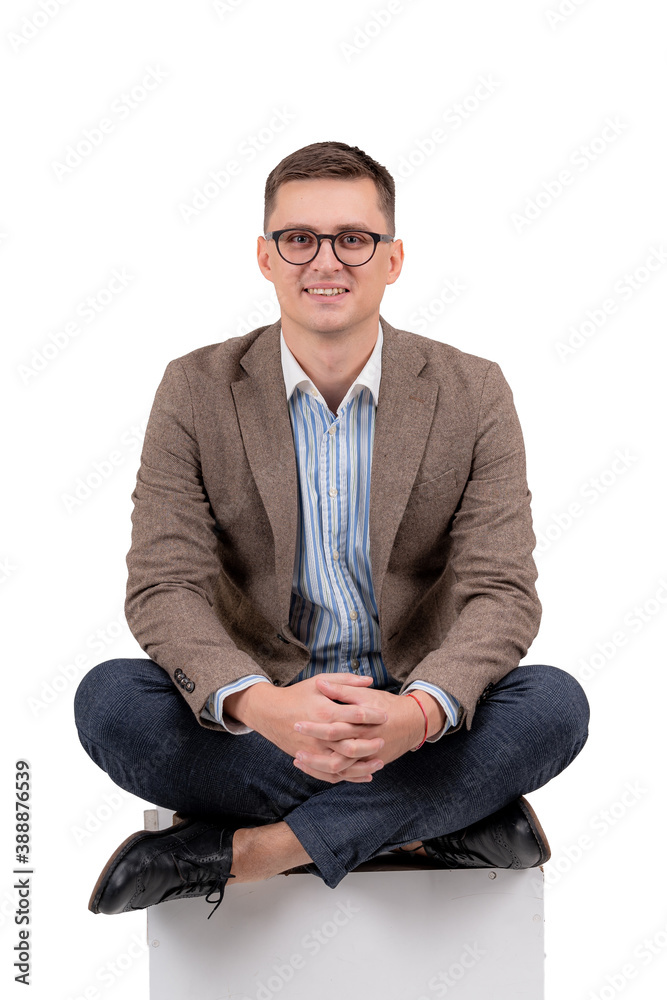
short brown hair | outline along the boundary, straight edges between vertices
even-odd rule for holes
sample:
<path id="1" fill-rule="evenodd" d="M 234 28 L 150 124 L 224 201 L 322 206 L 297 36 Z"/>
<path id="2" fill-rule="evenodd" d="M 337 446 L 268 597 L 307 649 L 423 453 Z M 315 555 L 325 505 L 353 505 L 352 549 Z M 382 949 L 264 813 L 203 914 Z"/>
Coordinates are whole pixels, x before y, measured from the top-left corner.
<path id="1" fill-rule="evenodd" d="M 360 177 L 369 177 L 375 182 L 380 208 L 386 219 L 389 235 L 395 235 L 395 183 L 387 169 L 369 156 L 358 147 L 335 141 L 327 141 L 310 144 L 286 156 L 269 174 L 265 186 L 264 232 L 267 232 L 268 222 L 275 205 L 276 196 L 279 186 L 287 181 L 329 177 L 353 178 Z"/>

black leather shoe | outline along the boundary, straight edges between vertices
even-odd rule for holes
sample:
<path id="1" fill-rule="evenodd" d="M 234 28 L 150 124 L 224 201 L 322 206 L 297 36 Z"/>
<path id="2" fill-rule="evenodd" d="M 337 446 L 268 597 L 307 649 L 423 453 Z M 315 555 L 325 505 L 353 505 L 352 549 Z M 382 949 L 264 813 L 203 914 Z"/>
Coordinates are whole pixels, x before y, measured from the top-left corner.
<path id="1" fill-rule="evenodd" d="M 114 914 L 134 911 L 165 901 L 205 895 L 208 902 L 215 904 L 209 918 L 222 900 L 227 880 L 236 877 L 231 874 L 233 832 L 213 823 L 190 819 L 186 819 L 169 828 L 158 832 L 141 831 L 132 835 L 123 842 L 108 861 L 99 878 L 89 901 L 89 909 L 94 913 Z M 208 899 L 215 892 L 220 892 L 218 900 Z"/>
<path id="2" fill-rule="evenodd" d="M 423 846 L 428 856 L 440 860 L 449 868 L 490 868 L 523 869 L 540 866 L 550 858 L 551 852 L 544 832 L 531 806 L 523 796 L 500 810 L 465 828 L 450 834 L 424 841 Z"/>

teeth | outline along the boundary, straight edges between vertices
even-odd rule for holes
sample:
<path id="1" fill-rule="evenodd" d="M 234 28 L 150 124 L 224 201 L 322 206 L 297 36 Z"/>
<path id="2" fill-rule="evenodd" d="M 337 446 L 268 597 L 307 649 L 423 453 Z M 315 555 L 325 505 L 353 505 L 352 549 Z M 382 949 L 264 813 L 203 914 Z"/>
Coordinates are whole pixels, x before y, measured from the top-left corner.
<path id="1" fill-rule="evenodd" d="M 346 292 L 346 289 L 340 288 L 329 288 L 325 289 L 319 288 L 310 288 L 305 290 L 310 294 L 330 295 L 343 294 Z"/>

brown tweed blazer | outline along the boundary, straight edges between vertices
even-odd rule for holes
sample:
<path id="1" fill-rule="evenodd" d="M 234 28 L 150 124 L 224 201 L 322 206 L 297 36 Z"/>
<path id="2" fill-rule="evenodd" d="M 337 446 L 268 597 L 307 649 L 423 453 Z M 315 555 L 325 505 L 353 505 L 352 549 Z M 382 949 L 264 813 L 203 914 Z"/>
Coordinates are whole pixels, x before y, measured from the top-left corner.
<path id="1" fill-rule="evenodd" d="M 289 612 L 297 533 L 297 476 L 294 446 L 280 358 L 279 321 L 242 336 L 201 348 L 169 363 L 156 393 L 147 428 L 135 490 L 125 609 L 130 629 L 146 654 L 169 673 L 203 727 L 220 728 L 199 716 L 211 691 L 249 673 L 261 674 L 284 686 L 309 662 L 309 650 L 290 630 Z M 452 693 L 464 706 L 468 730 L 480 696 L 518 665 L 537 633 L 541 616 L 532 551 L 535 545 L 525 467 L 524 443 L 510 388 L 497 364 L 440 342 L 392 327 L 380 316 L 383 330 L 382 370 L 373 449 L 370 500 L 370 554 L 384 662 L 404 688 L 414 679 L 425 679 Z"/>

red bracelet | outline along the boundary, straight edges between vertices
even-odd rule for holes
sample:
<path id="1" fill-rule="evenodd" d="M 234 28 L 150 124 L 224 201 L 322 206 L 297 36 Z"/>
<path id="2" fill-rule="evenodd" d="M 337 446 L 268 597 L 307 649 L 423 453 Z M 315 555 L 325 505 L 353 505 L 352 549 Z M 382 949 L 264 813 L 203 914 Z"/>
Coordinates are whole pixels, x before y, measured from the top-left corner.
<path id="1" fill-rule="evenodd" d="M 418 750 L 425 743 L 428 733 L 428 719 L 425 711 L 420 701 L 413 692 L 408 692 L 407 696 L 414 698 L 421 710 L 425 720 L 425 731 L 424 736 L 420 744 L 416 747 L 411 749 L 413 751 Z"/>

